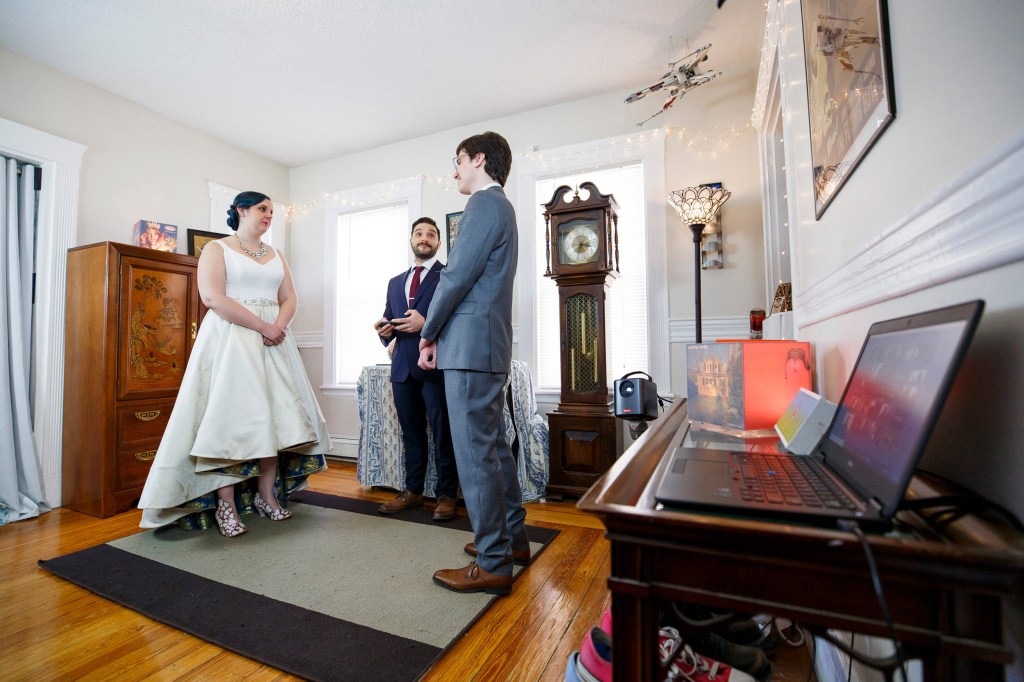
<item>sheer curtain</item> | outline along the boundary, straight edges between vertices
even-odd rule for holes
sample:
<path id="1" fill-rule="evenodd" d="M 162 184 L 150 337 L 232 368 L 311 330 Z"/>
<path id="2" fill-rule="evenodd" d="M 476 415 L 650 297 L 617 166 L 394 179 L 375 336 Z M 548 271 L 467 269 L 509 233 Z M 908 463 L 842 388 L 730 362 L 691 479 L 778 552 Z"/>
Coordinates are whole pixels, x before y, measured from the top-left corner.
<path id="1" fill-rule="evenodd" d="M 0 442 L 0 524 L 34 517 L 50 509 L 44 500 L 41 472 L 32 434 L 30 393 L 33 258 L 36 203 L 35 174 L 39 170 L 30 164 L 21 165 L 16 160 L 0 157 L 0 302 Z"/>

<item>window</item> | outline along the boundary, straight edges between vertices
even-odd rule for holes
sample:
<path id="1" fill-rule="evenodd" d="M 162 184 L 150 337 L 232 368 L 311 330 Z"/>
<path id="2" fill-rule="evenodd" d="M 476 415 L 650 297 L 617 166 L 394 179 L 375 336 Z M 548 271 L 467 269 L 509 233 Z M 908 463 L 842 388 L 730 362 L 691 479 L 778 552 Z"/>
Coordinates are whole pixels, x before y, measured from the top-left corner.
<path id="1" fill-rule="evenodd" d="M 621 275 L 610 287 L 606 312 L 606 334 L 609 351 L 609 382 L 631 371 L 649 371 L 647 308 L 646 242 L 643 169 L 641 163 L 635 162 L 627 165 L 544 179 L 536 180 L 536 194 L 543 201 L 549 200 L 558 186 L 567 185 L 574 188 L 584 181 L 592 181 L 603 194 L 613 194 L 619 207 L 618 231 Z M 558 293 L 553 281 L 544 276 L 546 251 L 544 243 L 540 239 L 535 250 L 537 299 L 537 375 L 539 388 L 560 388 L 560 355 Z M 536 222 L 543 226 L 543 206 L 538 205 Z"/>
<path id="2" fill-rule="evenodd" d="M 560 384 L 557 291 L 552 281 L 544 276 L 545 262 L 543 207 L 559 184 L 577 185 L 583 181 L 593 181 L 603 194 L 613 193 L 619 206 L 620 277 L 610 286 L 608 307 L 609 383 L 629 371 L 646 370 L 666 393 L 670 387 L 667 268 L 665 228 L 666 207 L 664 185 L 664 131 L 659 129 L 639 135 L 623 136 L 534 153 L 516 162 L 517 210 L 520 238 L 518 339 L 519 357 L 529 364 L 534 374 L 537 395 L 545 402 L 558 394 Z"/>
<path id="3" fill-rule="evenodd" d="M 325 267 L 326 271 L 324 380 L 325 388 L 342 388 L 349 392 L 355 385 L 363 366 L 387 361 L 386 349 L 372 329 L 373 322 L 380 318 L 384 310 L 388 281 L 410 265 L 412 260 L 409 244 L 410 221 L 420 215 L 420 183 L 417 179 L 399 186 L 389 185 L 386 192 L 371 187 L 334 195 L 325 200 L 326 232 Z M 364 201 L 371 194 L 373 202 Z"/>

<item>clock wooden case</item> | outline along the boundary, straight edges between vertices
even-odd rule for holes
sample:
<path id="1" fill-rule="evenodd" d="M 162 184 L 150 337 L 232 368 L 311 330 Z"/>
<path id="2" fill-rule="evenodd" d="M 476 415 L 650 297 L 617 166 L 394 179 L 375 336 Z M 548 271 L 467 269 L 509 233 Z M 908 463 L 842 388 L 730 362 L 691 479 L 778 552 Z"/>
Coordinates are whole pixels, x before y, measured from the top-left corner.
<path id="1" fill-rule="evenodd" d="M 551 468 L 548 488 L 549 492 L 582 495 L 612 464 L 620 451 L 622 424 L 615 416 L 608 386 L 606 327 L 607 288 L 618 275 L 617 205 L 612 195 L 603 195 L 593 183 L 583 182 L 576 191 L 567 185 L 559 187 L 545 207 L 547 276 L 553 279 L 559 290 L 561 393 L 558 408 L 549 414 Z"/>

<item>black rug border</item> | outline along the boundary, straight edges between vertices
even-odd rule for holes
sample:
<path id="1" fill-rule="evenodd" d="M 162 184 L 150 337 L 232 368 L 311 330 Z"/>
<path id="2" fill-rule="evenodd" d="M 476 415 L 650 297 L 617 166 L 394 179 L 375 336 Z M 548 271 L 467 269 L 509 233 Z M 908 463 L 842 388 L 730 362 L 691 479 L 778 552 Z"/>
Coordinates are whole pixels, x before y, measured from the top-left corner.
<path id="1" fill-rule="evenodd" d="M 213 580 L 104 544 L 37 563 L 40 567 L 64 579 L 145 616 L 243 656 L 304 679 L 317 680 L 420 679 L 471 628 L 499 597 L 492 597 L 446 646 L 441 648 L 334 617 Z M 379 517 L 378 503 L 306 490 L 292 494 L 289 501 Z M 397 521 L 436 525 L 429 510 L 413 509 L 386 518 Z M 540 553 L 560 531 L 556 529 L 526 525 L 530 541 L 543 543 Z M 443 526 L 472 532 L 468 518 L 460 515 Z M 188 594 L 192 599 L 168 599 L 169 594 Z M 239 619 L 231 623 L 224 614 L 234 613 Z"/>

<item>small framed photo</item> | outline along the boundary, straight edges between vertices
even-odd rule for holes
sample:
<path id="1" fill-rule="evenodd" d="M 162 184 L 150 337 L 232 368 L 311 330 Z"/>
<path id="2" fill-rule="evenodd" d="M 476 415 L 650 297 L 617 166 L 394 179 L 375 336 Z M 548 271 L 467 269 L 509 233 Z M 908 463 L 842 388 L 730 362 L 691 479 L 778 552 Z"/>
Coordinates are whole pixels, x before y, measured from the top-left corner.
<path id="1" fill-rule="evenodd" d="M 459 212 L 446 214 L 446 220 L 447 252 L 450 254 L 453 247 L 455 239 L 457 235 L 460 223 L 463 216 L 463 212 Z"/>
<path id="2" fill-rule="evenodd" d="M 776 290 L 771 308 L 770 314 L 774 314 L 784 312 L 788 312 L 792 310 L 792 285 L 788 282 L 784 282 L 779 284 Z"/>
<path id="3" fill-rule="evenodd" d="M 188 254 L 196 257 L 200 256 L 204 246 L 211 241 L 225 237 L 227 234 L 189 229 L 187 230 L 188 246 Z"/>

